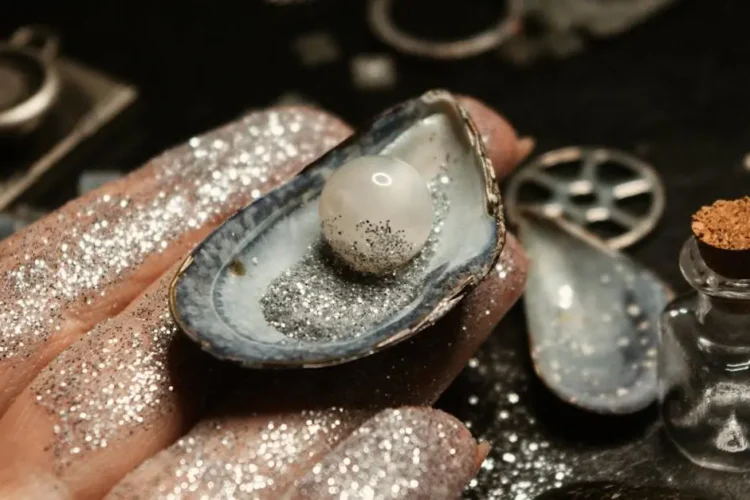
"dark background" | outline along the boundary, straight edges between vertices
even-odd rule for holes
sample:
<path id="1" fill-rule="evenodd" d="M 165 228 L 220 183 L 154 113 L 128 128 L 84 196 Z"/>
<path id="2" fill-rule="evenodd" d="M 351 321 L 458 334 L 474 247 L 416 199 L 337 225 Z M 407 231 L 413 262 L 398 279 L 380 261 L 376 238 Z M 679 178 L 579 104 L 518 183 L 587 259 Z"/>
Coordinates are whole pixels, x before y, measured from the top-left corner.
<path id="1" fill-rule="evenodd" d="M 267 106 L 288 90 L 300 93 L 356 124 L 394 103 L 436 86 L 477 96 L 502 111 L 521 133 L 538 139 L 538 152 L 574 144 L 616 147 L 636 154 L 654 165 L 666 183 L 667 209 L 656 231 L 629 251 L 680 291 L 685 290 L 677 265 L 677 254 L 688 233 L 689 215 L 702 204 L 750 193 L 750 172 L 743 159 L 750 151 L 750 47 L 748 36 L 750 2 L 743 0 L 683 0 L 633 30 L 609 40 L 590 40 L 584 52 L 564 60 L 543 60 L 525 69 L 502 62 L 493 52 L 467 61 L 449 63 L 426 61 L 396 54 L 373 37 L 366 23 L 364 2 L 349 0 L 319 0 L 306 5 L 277 6 L 254 0 L 231 1 L 185 0 L 87 2 L 83 1 L 7 2 L 0 8 L 0 38 L 26 23 L 44 23 L 61 35 L 63 54 L 136 85 L 141 93 L 137 109 L 112 143 L 91 161 L 100 166 L 128 169 L 192 135 L 225 122 L 248 109 Z M 747 477 L 705 473 L 684 463 L 659 446 L 653 409 L 627 419 L 598 418 L 574 412 L 549 396 L 530 373 L 525 347 L 523 319 L 517 307 L 480 355 L 478 361 L 506 367 L 498 373 L 514 373 L 506 380 L 521 397 L 525 418 L 517 422 L 521 436 L 542 436 L 572 469 L 563 482 L 613 478 L 630 484 L 658 484 L 697 489 L 709 498 L 750 499 Z M 493 384 L 490 374 L 467 370 L 440 403 L 472 424 L 475 434 L 493 440 L 508 429 L 499 429 L 495 413 L 501 393 Z M 421 29 L 453 34 L 471 31 L 497 14 L 498 7 L 488 1 L 430 1 L 399 12 L 400 20 Z M 390 52 L 397 62 L 398 84 L 393 90 L 362 93 L 351 84 L 349 57 L 364 52 Z M 303 66 L 291 46 L 294 36 L 320 30 L 328 31 L 343 49 L 340 61 L 311 69 Z M 514 498 L 508 491 L 492 487 L 500 478 L 497 471 L 482 471 L 478 485 L 466 495 L 478 498 Z M 45 195 L 56 204 L 63 195 L 52 190 Z M 494 446 L 493 456 L 501 462 L 503 447 Z M 467 404 L 467 397 L 479 395 L 479 405 Z"/>

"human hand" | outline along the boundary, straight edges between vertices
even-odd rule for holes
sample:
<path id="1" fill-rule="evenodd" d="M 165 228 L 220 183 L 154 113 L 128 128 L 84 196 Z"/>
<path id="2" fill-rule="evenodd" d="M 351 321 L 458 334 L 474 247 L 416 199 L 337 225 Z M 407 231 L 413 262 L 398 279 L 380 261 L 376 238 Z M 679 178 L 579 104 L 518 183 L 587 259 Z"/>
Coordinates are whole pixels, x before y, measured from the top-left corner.
<path id="1" fill-rule="evenodd" d="M 400 407 L 431 404 L 457 374 L 522 292 L 526 262 L 517 241 L 509 237 L 497 268 L 440 322 L 413 338 L 381 353 L 341 366 L 311 370 L 267 371 L 242 370 L 213 359 L 180 335 L 168 312 L 168 286 L 186 252 L 228 215 L 285 180 L 349 134 L 349 127 L 330 115 L 307 108 L 280 108 L 254 114 L 161 155 L 133 174 L 74 201 L 0 244 L 0 289 L 2 337 L 0 355 L 0 498 L 100 498 L 111 490 L 110 498 L 324 498 L 369 487 L 375 497 L 385 491 L 394 498 L 450 498 L 458 495 L 484 454 L 464 427 L 448 415 L 425 408 Z M 468 97 L 462 100 L 482 133 L 499 177 L 511 170 L 531 149 L 502 118 Z"/>

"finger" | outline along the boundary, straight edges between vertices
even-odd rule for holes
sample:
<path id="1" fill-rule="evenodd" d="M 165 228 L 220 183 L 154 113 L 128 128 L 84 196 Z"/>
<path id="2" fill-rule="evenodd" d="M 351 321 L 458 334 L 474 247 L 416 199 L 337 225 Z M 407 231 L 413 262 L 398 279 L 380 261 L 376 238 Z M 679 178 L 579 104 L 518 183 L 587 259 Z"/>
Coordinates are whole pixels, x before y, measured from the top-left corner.
<path id="1" fill-rule="evenodd" d="M 112 478 L 125 474 L 132 466 L 175 439 L 197 413 L 195 406 L 204 392 L 198 384 L 178 382 L 187 378 L 179 367 L 186 367 L 190 373 L 202 374 L 206 371 L 204 359 L 197 355 L 192 362 L 178 365 L 167 360 L 168 353 L 173 349 L 175 328 L 166 311 L 168 284 L 174 274 L 170 272 L 146 294 L 115 319 L 98 327 L 82 341 L 65 352 L 21 395 L 0 424 L 0 443 L 21 439 L 17 447 L 24 450 L 26 461 L 46 470 L 54 470 L 78 496 L 98 493 L 112 485 Z M 252 401 L 270 402 L 269 411 L 279 411 L 286 397 L 260 391 Z M 134 331 L 143 337 L 134 347 L 112 349 L 109 343 L 133 341 Z M 508 273 L 509 289 L 517 291 L 518 271 Z M 518 263 L 518 248 L 511 242 L 508 254 Z M 442 389 L 434 384 L 430 388 L 429 400 Z M 457 356 L 454 373 L 466 362 Z M 314 398 L 299 399 L 314 408 Z M 446 385 L 451 378 L 434 378 Z M 283 386 L 283 376 L 276 386 Z M 347 395 L 339 392 L 337 399 Z M 3 460 L 0 446 L 0 465 Z"/>
<path id="2" fill-rule="evenodd" d="M 98 325 L 56 357 L 16 399 L 0 422 L 0 468 L 6 463 L 21 461 L 34 473 L 24 473 L 23 478 L 52 474 L 65 483 L 67 492 L 76 498 L 100 498 L 112 484 L 143 460 L 177 438 L 191 425 L 214 380 L 209 358 L 181 337 L 174 338 L 176 331 L 166 301 L 172 276 L 165 275 L 115 317 Z M 202 366 L 197 372 L 191 369 L 196 366 Z"/>
<path id="3" fill-rule="evenodd" d="M 256 499 L 278 499 L 296 477 L 300 477 L 339 442 L 351 433 L 364 419 L 363 415 L 338 408 L 317 409 L 291 412 L 277 411 L 275 420 L 265 413 L 224 413 L 219 417 L 201 420 L 187 435 L 146 461 L 116 486 L 105 498 L 121 500 L 145 498 L 162 499 L 170 495 L 212 498 L 224 496 L 230 498 L 240 496 Z"/>
<path id="4" fill-rule="evenodd" d="M 471 97 L 463 96 L 460 103 L 469 113 L 476 123 L 482 124 L 479 130 L 484 139 L 489 157 L 493 159 L 497 177 L 501 179 L 505 177 L 532 152 L 535 144 L 533 139 L 528 137 L 518 138 L 516 131 L 509 122 L 483 103 Z"/>
<path id="5" fill-rule="evenodd" d="M 453 417 L 437 410 L 426 408 L 403 408 L 395 410 L 385 410 L 366 422 L 315 465 L 280 498 L 288 500 L 312 500 L 333 498 L 397 498 L 452 499 L 459 498 L 465 486 L 476 472 L 476 458 L 479 452 L 477 444 L 467 429 Z"/>
<path id="6" fill-rule="evenodd" d="M 364 492 L 372 498 L 392 498 L 456 498 L 478 468 L 477 461 L 482 452 L 467 429 L 454 418 L 442 412 L 427 408 L 404 408 L 382 411 L 355 429 L 347 424 L 331 427 L 340 417 L 340 411 L 308 412 L 306 425 L 293 430 L 286 424 L 273 425 L 267 421 L 231 420 L 221 424 L 211 420 L 198 425 L 199 431 L 149 460 L 140 475 L 129 477 L 109 493 L 107 499 L 164 498 L 168 495 L 216 498 L 245 496 L 249 498 L 298 499 L 337 498 Z M 309 444 L 316 440 L 327 442 L 324 453 L 311 454 Z M 269 462 L 282 463 L 275 469 L 285 469 L 286 475 L 270 474 Z M 232 449 L 237 447 L 254 449 L 240 458 Z M 335 433 L 322 436 L 320 429 L 330 429 Z M 283 481 L 284 477 L 298 477 L 297 481 Z M 272 495 L 264 496 L 263 491 L 273 491 Z M 330 442 L 334 439 L 341 441 L 335 446 Z"/>
<path id="7" fill-rule="evenodd" d="M 253 498 L 275 500 L 363 421 L 385 408 L 432 403 L 464 366 L 479 345 L 520 295 L 524 281 L 526 261 L 515 239 L 510 236 L 497 268 L 478 288 L 439 325 L 402 344 L 356 362 L 324 369 L 277 372 L 237 371 L 233 376 L 242 380 L 224 399 L 224 404 L 215 410 L 212 417 L 198 424 L 177 442 L 141 465 L 113 490 L 111 498 L 161 498 L 164 492 L 189 492 L 197 497 L 204 495 L 211 497 L 222 491 L 242 487 L 242 491 Z"/>
<path id="8" fill-rule="evenodd" d="M 328 115 L 303 108 L 286 108 L 252 115 L 161 155 L 133 174 L 76 200 L 24 230 L 2 245 L 0 292 L 0 415 L 12 399 L 54 356 L 97 323 L 117 313 L 223 218 L 291 175 L 345 137 L 350 131 L 342 122 Z"/>

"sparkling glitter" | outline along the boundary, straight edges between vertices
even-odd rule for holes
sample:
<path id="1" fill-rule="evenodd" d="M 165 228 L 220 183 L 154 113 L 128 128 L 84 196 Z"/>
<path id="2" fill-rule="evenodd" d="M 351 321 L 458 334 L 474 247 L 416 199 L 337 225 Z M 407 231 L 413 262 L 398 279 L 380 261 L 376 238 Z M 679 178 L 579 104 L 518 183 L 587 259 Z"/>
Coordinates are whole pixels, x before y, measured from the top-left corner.
<path id="1" fill-rule="evenodd" d="M 151 419 L 169 408 L 172 388 L 167 362 L 167 350 L 177 330 L 169 313 L 166 299 L 171 279 L 167 277 L 140 300 L 136 309 L 98 325 L 90 333 L 67 349 L 43 370 L 32 386 L 37 401 L 57 418 L 52 449 L 61 468 L 68 465 L 74 455 L 104 447 L 124 432 L 135 427 L 148 428 Z"/>
<path id="2" fill-rule="evenodd" d="M 353 418 L 340 407 L 321 411 L 307 411 L 286 416 L 281 415 L 276 419 L 261 415 L 245 415 L 240 419 L 207 420 L 201 423 L 180 440 L 145 463 L 140 469 L 148 471 L 152 461 L 160 472 L 155 475 L 147 473 L 149 483 L 144 485 L 136 471 L 111 492 L 111 498 L 132 498 L 132 491 L 146 490 L 150 499 L 175 500 L 187 497 L 196 498 L 229 499 L 279 498 L 282 492 L 289 487 L 296 471 L 311 468 L 319 456 L 331 450 L 333 446 L 350 433 L 360 420 Z"/>
<path id="3" fill-rule="evenodd" d="M 149 256 L 164 252 L 178 242 L 185 244 L 180 238 L 195 228 L 217 223 L 222 217 L 249 201 L 247 185 L 266 191 L 270 188 L 268 178 L 284 178 L 340 141 L 347 131 L 340 123 L 324 115 L 292 110 L 251 114 L 239 121 L 204 136 L 191 139 L 187 144 L 161 155 L 124 181 L 139 186 L 126 195 L 120 185 L 112 186 L 108 193 L 94 192 L 90 198 L 69 205 L 8 241 L 0 252 L 5 262 L 0 288 L 0 328 L 3 332 L 0 359 L 29 356 L 55 332 L 62 330 L 67 334 L 77 334 L 91 324 L 75 325 L 68 321 L 76 306 L 109 303 L 109 312 L 121 307 L 139 291 L 136 286 L 123 286 Z M 263 144 L 271 153 L 284 152 L 285 161 L 265 161 L 250 151 Z M 291 132 L 293 125 L 300 127 L 298 133 Z"/>
<path id="4" fill-rule="evenodd" d="M 335 340 L 359 335 L 410 303 L 421 290 L 425 272 L 439 240 L 439 230 L 448 214 L 449 204 L 442 182 L 435 178 L 428 184 L 433 196 L 433 206 L 435 211 L 433 231 L 421 252 L 405 267 L 385 277 L 368 276 L 350 271 L 333 256 L 328 246 L 322 243 L 314 246 L 302 261 L 283 273 L 271 283 L 261 301 L 266 320 L 279 331 L 292 338 L 310 341 Z"/>
<path id="5" fill-rule="evenodd" d="M 407 408 L 382 412 L 359 428 L 298 483 L 296 499 L 352 498 L 367 498 L 373 500 L 395 500 L 413 498 L 431 498 L 438 499 L 455 497 L 472 475 L 476 445 L 470 435 L 455 419 L 430 409 Z"/>
<path id="6" fill-rule="evenodd" d="M 300 113 L 290 112 L 256 114 L 203 138 L 192 138 L 189 144 L 166 154 L 152 163 L 153 174 L 160 183 L 174 183 L 172 192 L 159 191 L 151 202 L 144 201 L 147 197 L 136 193 L 128 203 L 111 195 L 101 195 L 97 203 L 108 203 L 108 209 L 102 212 L 90 207 L 92 224 L 86 229 L 74 223 L 71 232 L 82 231 L 79 241 L 65 239 L 57 246 L 64 257 L 53 272 L 40 260 L 33 267 L 44 270 L 29 287 L 32 292 L 45 284 L 51 290 L 68 294 L 36 297 L 12 313 L 26 312 L 30 317 L 15 322 L 19 325 L 18 338 L 5 336 L 4 353 L 17 353 L 28 333 L 20 329 L 34 321 L 43 321 L 42 301 L 54 311 L 75 302 L 77 293 L 84 294 L 90 288 L 99 289 L 125 279 L 128 271 L 150 252 L 157 252 L 189 227 L 204 225 L 222 212 L 237 207 L 247 200 L 242 188 L 231 183 L 228 173 L 240 177 L 255 168 L 258 175 L 289 176 L 294 165 L 268 165 L 260 168 L 257 157 L 245 156 L 245 164 L 239 164 L 240 151 L 260 142 L 270 149 L 293 146 L 303 152 L 299 160 L 309 160 L 336 140 L 327 119 L 311 119 Z M 177 330 L 168 311 L 167 300 L 171 276 L 166 276 L 127 312 L 101 323 L 80 340 L 72 345 L 41 373 L 32 387 L 36 401 L 56 418 L 52 448 L 61 466 L 67 465 L 73 456 L 101 448 L 137 427 L 146 427 L 174 407 L 172 382 L 167 362 L 167 350 Z M 308 143 L 302 137 L 288 136 L 269 140 L 261 129 L 269 120 L 277 124 L 297 124 L 314 143 Z M 50 332 L 38 330 L 34 341 L 43 341 Z M 0 321 L 10 321 L 8 310 L 0 314 Z M 120 208 L 134 207 L 133 211 L 112 211 L 115 205 Z M 269 188 L 252 176 L 252 182 L 264 189 Z M 210 144 L 210 150 L 196 150 L 203 144 Z M 50 325 L 60 317 L 44 318 Z M 196 187 L 195 191 L 185 190 L 185 184 Z M 106 227 L 109 232 L 90 236 Z M 59 283 L 47 283 L 55 277 L 61 278 Z M 85 269 L 86 262 L 97 267 Z M 80 289 L 71 285 L 80 281 Z M 222 151 L 214 157 L 212 151 Z M 123 220 L 115 220 L 117 213 Z"/>
<path id="7" fill-rule="evenodd" d="M 574 477 L 574 463 L 562 449 L 550 445 L 544 430 L 536 426 L 536 420 L 523 396 L 528 393 L 529 374 L 519 365 L 515 352 L 500 345 L 499 335 L 491 339 L 478 354 L 476 366 L 467 368 L 462 376 L 471 381 L 471 390 L 480 399 L 477 405 L 468 404 L 458 409 L 452 409 L 462 420 L 473 423 L 472 429 L 476 438 L 488 441 L 490 446 L 489 454 L 477 476 L 477 481 L 469 484 L 464 496 L 468 499 L 485 500 L 532 500 L 544 492 L 562 484 Z"/>

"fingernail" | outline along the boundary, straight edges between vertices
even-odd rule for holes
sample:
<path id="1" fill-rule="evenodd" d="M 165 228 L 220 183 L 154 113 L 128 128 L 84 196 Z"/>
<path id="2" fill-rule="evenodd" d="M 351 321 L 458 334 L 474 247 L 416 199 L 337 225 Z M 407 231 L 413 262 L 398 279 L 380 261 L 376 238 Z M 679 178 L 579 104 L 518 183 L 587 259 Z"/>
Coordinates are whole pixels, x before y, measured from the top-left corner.
<path id="1" fill-rule="evenodd" d="M 534 138 L 529 136 L 525 136 L 518 139 L 516 146 L 516 159 L 517 163 L 520 163 L 526 159 L 531 153 L 536 146 L 536 142 Z"/>
<path id="2" fill-rule="evenodd" d="M 320 462 L 297 483 L 295 498 L 312 500 L 343 496 L 355 496 L 367 490 L 367 497 L 384 498 L 388 497 L 409 498 L 457 498 L 474 473 L 477 454 L 477 445 L 469 431 L 456 419 L 440 411 L 428 408 L 404 408 L 383 411 L 365 423 Z"/>

